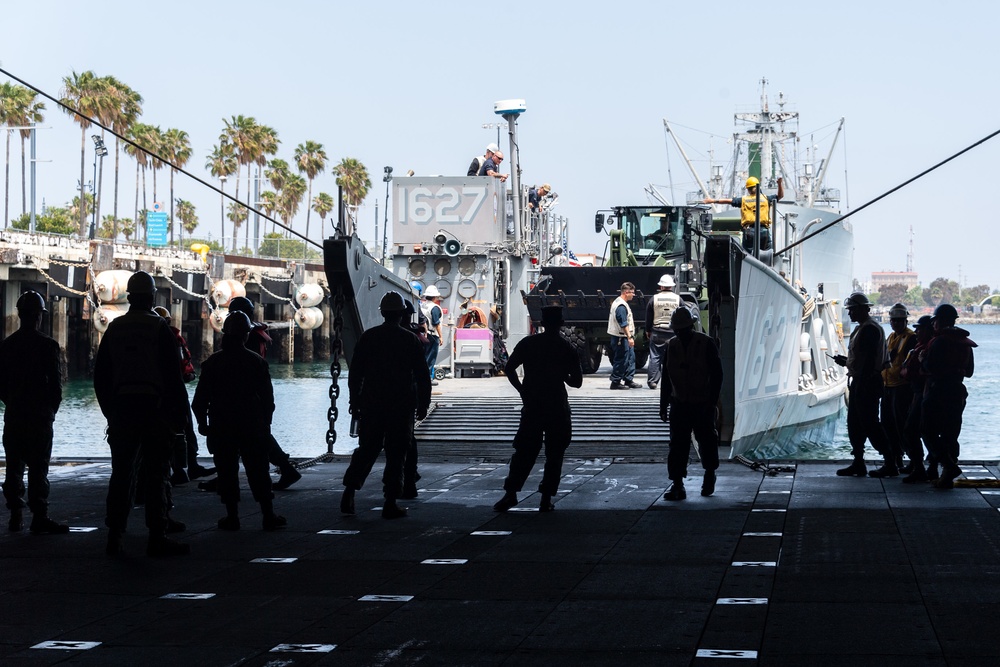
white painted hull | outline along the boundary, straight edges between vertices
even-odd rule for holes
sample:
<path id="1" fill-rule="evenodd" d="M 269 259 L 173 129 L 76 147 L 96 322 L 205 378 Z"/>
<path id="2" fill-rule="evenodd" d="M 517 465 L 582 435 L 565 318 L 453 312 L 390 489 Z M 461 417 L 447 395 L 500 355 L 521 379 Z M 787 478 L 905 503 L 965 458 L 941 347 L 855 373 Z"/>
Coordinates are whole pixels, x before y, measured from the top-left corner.
<path id="1" fill-rule="evenodd" d="M 837 324 L 839 313 L 835 304 L 820 300 L 810 301 L 771 269 L 755 259 L 738 252 L 732 274 L 734 299 L 724 300 L 717 309 L 720 325 L 717 330 L 724 364 L 724 385 L 722 399 L 722 438 L 731 444 L 733 457 L 740 455 L 755 458 L 790 458 L 832 442 L 836 422 L 844 407 L 846 375 L 827 355 L 844 354 L 846 349 Z"/>

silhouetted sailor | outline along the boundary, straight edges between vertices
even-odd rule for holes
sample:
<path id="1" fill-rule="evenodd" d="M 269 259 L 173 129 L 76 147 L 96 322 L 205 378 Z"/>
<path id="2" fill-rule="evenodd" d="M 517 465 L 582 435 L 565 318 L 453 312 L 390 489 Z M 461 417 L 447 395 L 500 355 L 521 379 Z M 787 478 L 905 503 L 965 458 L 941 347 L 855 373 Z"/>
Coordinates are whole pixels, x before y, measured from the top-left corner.
<path id="1" fill-rule="evenodd" d="M 916 345 L 908 353 L 900 371 L 900 376 L 910 384 L 911 401 L 904 426 L 904 441 L 907 445 L 907 455 L 910 460 L 911 472 L 900 481 L 909 484 L 938 479 L 937 459 L 933 457 L 927 470 L 923 465 L 924 451 L 920 429 L 921 423 L 921 410 L 926 379 L 920 359 L 921 353 L 925 351 L 933 336 L 932 316 L 925 315 L 920 317 L 914 326 Z"/>
<path id="2" fill-rule="evenodd" d="M 403 471 L 403 486 L 402 499 L 416 499 L 418 495 L 416 483 L 420 478 L 418 470 L 418 451 L 415 430 L 411 428 L 410 443 L 406 452 Z M 422 311 L 415 308 L 411 302 L 407 301 L 404 304 L 405 310 L 403 320 L 403 325 L 420 340 L 421 344 L 426 351 L 428 341 L 426 334 L 427 328 L 427 322 Z M 423 290 L 416 290 L 418 295 Z M 414 383 L 414 392 L 417 387 Z"/>
<path id="3" fill-rule="evenodd" d="M 891 477 L 899 475 L 888 439 L 879 420 L 879 405 L 883 390 L 882 372 L 888 361 L 885 332 L 881 326 L 869 316 L 871 304 L 863 292 L 854 292 L 844 302 L 850 318 L 857 325 L 851 333 L 848 348 L 848 355 L 835 355 L 834 362 L 847 368 L 850 385 L 850 395 L 847 418 L 848 435 L 852 448 L 853 463 L 837 472 L 837 476 L 864 476 L 868 474 L 864 459 L 865 441 L 870 440 L 873 446 L 884 458 L 883 466 L 871 472 L 872 477 Z"/>
<path id="4" fill-rule="evenodd" d="M 23 530 L 24 474 L 27 467 L 27 505 L 32 513 L 31 532 L 38 534 L 64 534 L 69 528 L 47 517 L 49 491 L 48 472 L 53 440 L 53 420 L 61 402 L 62 373 L 59 346 L 53 339 L 39 331 L 45 307 L 44 299 L 37 291 L 26 291 L 19 298 L 16 305 L 21 327 L 0 343 L 0 399 L 5 405 L 3 436 L 6 474 L 2 490 L 10 513 L 8 528 L 12 532 Z"/>
<path id="5" fill-rule="evenodd" d="M 172 461 L 172 474 L 170 480 L 173 485 L 183 484 L 191 480 L 210 475 L 215 472 L 214 468 L 205 468 L 197 462 L 198 442 L 194 430 L 193 421 L 190 409 L 186 412 L 184 431 L 175 440 Z M 153 309 L 155 313 L 166 320 L 176 339 L 178 356 L 182 377 L 185 383 L 195 380 L 195 375 L 192 356 L 185 340 L 179 329 L 173 325 L 169 311 L 164 306 L 158 306 Z"/>
<path id="6" fill-rule="evenodd" d="M 107 497 L 108 555 L 122 554 L 124 548 L 123 537 L 132 503 L 136 473 L 144 494 L 146 524 L 149 530 L 148 554 L 152 556 L 189 554 L 189 546 L 166 538 L 165 532 L 183 529 L 183 525 L 168 519 L 168 480 L 170 459 L 175 434 L 183 430 L 188 402 L 177 358 L 176 339 L 168 324 L 152 310 L 156 288 L 152 276 L 142 270 L 132 275 L 127 284 L 129 311 L 112 321 L 102 339 L 95 362 L 94 389 L 102 411 L 108 421 L 107 436 L 112 458 L 112 470 Z"/>
<path id="7" fill-rule="evenodd" d="M 241 458 L 253 497 L 261 506 L 264 530 L 273 530 L 286 526 L 286 519 L 274 513 L 272 486 L 268 468 L 267 449 L 273 412 L 275 408 L 273 390 L 267 363 L 263 358 L 245 347 L 252 325 L 249 318 L 241 311 L 232 311 L 223 324 L 222 350 L 211 355 L 202 365 L 202 371 L 192 404 L 200 433 L 207 437 L 207 446 L 213 454 L 218 474 L 218 492 L 228 514 L 217 522 L 221 530 L 240 530 L 238 506 L 240 494 L 238 472 Z"/>
<path id="8" fill-rule="evenodd" d="M 902 366 L 908 354 L 916 345 L 916 335 L 907 325 L 908 312 L 903 304 L 897 303 L 890 308 L 889 315 L 892 330 L 887 339 L 889 365 L 882 371 L 884 390 L 881 402 L 881 421 L 891 446 L 892 455 L 900 472 L 910 474 L 913 470 L 912 460 L 908 468 L 904 468 L 902 462 L 903 454 L 914 448 L 907 441 L 908 436 L 905 431 L 905 423 L 912 401 L 912 388 L 909 382 L 901 376 Z"/>
<path id="9" fill-rule="evenodd" d="M 969 332 L 955 326 L 959 312 L 950 304 L 942 303 L 935 309 L 932 323 L 936 334 L 928 346 L 922 362 L 927 378 L 922 407 L 922 430 L 928 447 L 941 464 L 940 478 L 934 486 L 945 489 L 953 488 L 953 482 L 962 472 L 958 465 L 960 450 L 959 438 L 968 392 L 964 385 L 964 378 L 972 377 L 974 372 L 974 349 L 978 345 L 969 338 Z"/>
<path id="10" fill-rule="evenodd" d="M 404 459 L 410 443 L 414 417 L 421 420 L 426 416 L 430 402 L 431 385 L 423 347 L 418 338 L 401 324 L 405 309 L 403 298 L 396 292 L 389 292 L 381 299 L 380 308 L 385 323 L 365 331 L 358 341 L 349 370 L 348 379 L 351 413 L 359 420 L 359 446 L 354 452 L 343 480 L 345 488 L 341 501 L 341 512 L 353 515 L 355 491 L 362 487 L 380 452 L 384 449 L 386 461 L 382 479 L 384 497 L 383 518 L 390 519 L 406 516 L 406 510 L 396 503 L 402 492 Z"/>
<path id="11" fill-rule="evenodd" d="M 675 336 L 666 344 L 663 373 L 666 384 L 661 391 L 660 418 L 670 424 L 670 440 L 668 458 L 668 476 L 672 483 L 663 498 L 667 500 L 683 500 L 687 497 L 683 481 L 687 474 L 693 432 L 698 441 L 700 457 L 704 473 L 701 496 L 710 496 L 714 493 L 719 459 L 718 453 L 719 437 L 716 428 L 716 411 L 722 386 L 723 370 L 718 348 L 714 340 L 706 334 L 694 331 L 694 317 L 688 308 L 680 307 L 672 313 L 670 324 Z"/>
<path id="12" fill-rule="evenodd" d="M 582 387 L 583 378 L 579 358 L 574 347 L 559 334 L 563 319 L 561 306 L 547 306 L 542 309 L 542 323 L 544 331 L 521 340 L 510 355 L 505 371 L 507 379 L 520 395 L 523 403 L 518 430 L 512 443 L 515 450 L 509 464 L 509 473 L 504 483 L 505 495 L 493 506 L 496 511 L 506 511 L 518 503 L 517 493 L 521 490 L 535 463 L 544 441 L 546 461 L 539 489 L 541 495 L 540 510 L 544 512 L 555 509 L 551 501 L 558 488 L 564 454 L 572 439 L 572 423 L 566 385 L 576 388 Z M 524 382 L 517 376 L 517 369 L 524 366 Z"/>
<path id="13" fill-rule="evenodd" d="M 245 297 L 234 297 L 229 304 L 229 311 L 243 312 L 248 317 L 252 324 L 252 329 L 246 343 L 246 347 L 266 359 L 267 351 L 272 341 L 271 337 L 266 333 L 268 325 L 254 320 L 254 304 Z M 268 434 L 267 453 L 269 462 L 280 470 L 279 480 L 271 485 L 277 490 L 284 490 L 300 480 L 302 476 L 298 470 L 290 461 L 290 456 L 281 447 L 273 435 Z"/>

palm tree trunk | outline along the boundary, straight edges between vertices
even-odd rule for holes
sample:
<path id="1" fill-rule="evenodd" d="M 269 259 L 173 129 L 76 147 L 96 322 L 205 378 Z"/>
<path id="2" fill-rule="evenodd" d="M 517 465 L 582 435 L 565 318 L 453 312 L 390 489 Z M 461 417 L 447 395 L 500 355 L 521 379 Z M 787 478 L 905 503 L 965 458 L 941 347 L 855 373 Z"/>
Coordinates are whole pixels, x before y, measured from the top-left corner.
<path id="1" fill-rule="evenodd" d="M 171 247 L 174 243 L 174 173 L 174 169 L 170 168 L 170 183 L 169 187 L 170 195 L 170 242 Z"/>
<path id="2" fill-rule="evenodd" d="M 133 229 L 135 229 L 135 225 L 138 225 L 139 199 L 140 170 L 141 166 L 137 159 L 136 183 L 135 196 L 135 201 L 133 223 Z"/>
<path id="3" fill-rule="evenodd" d="M 22 134 L 21 139 L 21 156 L 22 178 L 22 215 L 27 212 L 26 197 L 26 158 L 25 138 Z M 9 158 L 9 133 L 8 135 L 8 160 Z"/>
<path id="4" fill-rule="evenodd" d="M 86 135 L 86 128 L 82 126 L 81 133 L 81 169 L 79 194 L 80 200 L 80 224 L 79 231 L 80 235 L 86 235 L 86 203 L 84 195 L 85 185 L 85 165 Z"/>
<path id="5" fill-rule="evenodd" d="M 119 175 L 120 157 L 120 148 L 119 144 L 120 140 L 116 136 L 115 153 L 115 174 L 114 183 L 113 206 L 113 240 L 117 240 L 118 228 L 117 224 L 118 220 L 117 216 L 118 204 Z"/>
<path id="6" fill-rule="evenodd" d="M 7 229 L 9 222 L 9 166 L 10 144 L 10 132 L 8 130 L 6 140 L 5 177 L 5 209 L 4 228 Z"/>
<path id="7" fill-rule="evenodd" d="M 148 213 L 148 207 L 146 195 L 146 166 L 143 166 L 142 171 L 142 188 L 143 212 L 143 241 L 144 245 L 148 244 L 148 222 L 146 219 L 146 213 Z M 155 170 L 154 172 L 154 180 L 155 178 Z M 138 223 L 138 217 L 137 219 L 137 225 Z"/>
<path id="8" fill-rule="evenodd" d="M 306 239 L 307 241 L 304 245 L 304 247 L 308 247 L 308 243 L 310 226 L 311 204 L 312 200 L 312 195 L 311 197 L 313 179 L 311 177 L 309 180 L 308 193 L 306 202 L 307 206 L 307 216 L 305 232 Z"/>

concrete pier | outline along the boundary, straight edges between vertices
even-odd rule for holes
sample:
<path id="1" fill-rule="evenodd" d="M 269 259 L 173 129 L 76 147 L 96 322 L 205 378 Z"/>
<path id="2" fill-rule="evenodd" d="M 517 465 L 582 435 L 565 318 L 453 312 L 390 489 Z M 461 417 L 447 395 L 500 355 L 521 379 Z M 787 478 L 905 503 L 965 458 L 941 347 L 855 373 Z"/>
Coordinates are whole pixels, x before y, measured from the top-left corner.
<path id="1" fill-rule="evenodd" d="M 15 306 L 18 295 L 28 289 L 35 289 L 46 299 L 49 314 L 41 328 L 60 343 L 68 373 L 77 377 L 88 373 L 101 338 L 93 323 L 98 305 L 93 289 L 94 276 L 105 270 L 146 271 L 152 274 L 157 284 L 156 304 L 170 309 L 173 325 L 182 330 L 196 360 L 203 360 L 215 350 L 217 333 L 209 324 L 209 302 L 213 307 L 223 305 L 206 300 L 214 283 L 227 279 L 239 281 L 258 308 L 258 320 L 285 323 L 294 316 L 293 291 L 296 284 L 316 283 L 326 288 L 324 266 L 295 260 L 266 259 L 210 252 L 204 260 L 197 253 L 181 248 L 149 248 L 131 244 L 84 240 L 56 235 L 34 234 L 8 229 L 0 232 L 0 303 L 3 315 L 3 336 L 9 335 L 19 326 Z M 315 351 L 312 340 L 315 332 L 306 332 L 299 347 L 299 360 L 327 359 L 329 355 L 328 344 Z M 288 363 L 296 358 L 289 355 L 288 340 L 284 337 L 284 349 L 274 349 L 271 360 Z"/>

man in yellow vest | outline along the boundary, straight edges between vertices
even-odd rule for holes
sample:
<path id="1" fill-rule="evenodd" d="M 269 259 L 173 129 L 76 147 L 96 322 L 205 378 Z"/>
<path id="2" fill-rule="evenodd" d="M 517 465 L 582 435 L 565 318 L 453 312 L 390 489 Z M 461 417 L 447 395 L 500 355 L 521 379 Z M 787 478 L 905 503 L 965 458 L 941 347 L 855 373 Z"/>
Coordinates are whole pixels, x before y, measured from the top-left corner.
<path id="1" fill-rule="evenodd" d="M 759 205 L 759 219 L 761 227 L 760 250 L 767 250 L 771 248 L 770 235 L 770 228 L 772 220 L 771 211 L 784 195 L 782 177 L 777 179 L 777 195 L 768 196 L 761 192 L 758 197 L 760 182 L 757 177 L 751 176 L 746 181 L 747 196 L 730 199 L 704 199 L 704 203 L 713 204 L 728 204 L 741 210 L 741 226 L 743 230 L 743 247 L 749 253 L 753 253 L 754 247 L 754 230 L 757 219 L 757 210 Z"/>

